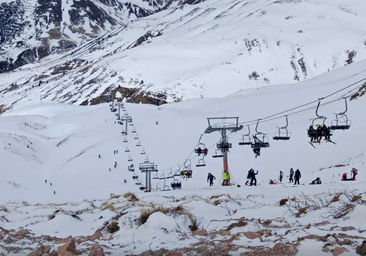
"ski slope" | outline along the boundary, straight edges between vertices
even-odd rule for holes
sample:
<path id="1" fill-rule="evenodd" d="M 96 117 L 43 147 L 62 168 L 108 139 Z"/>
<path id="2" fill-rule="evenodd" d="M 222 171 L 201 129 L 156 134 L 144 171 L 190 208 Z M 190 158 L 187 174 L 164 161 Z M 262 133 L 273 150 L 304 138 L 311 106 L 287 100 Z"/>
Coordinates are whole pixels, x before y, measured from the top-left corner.
<path id="1" fill-rule="evenodd" d="M 345 218 L 337 219 L 321 217 L 327 214 L 328 208 L 312 211 L 297 219 L 289 213 L 287 207 L 278 207 L 278 201 L 284 198 L 326 195 L 342 191 L 365 195 L 365 148 L 362 137 L 366 124 L 364 120 L 365 98 L 349 101 L 348 117 L 353 121 L 349 131 L 335 131 L 332 139 L 338 144 L 324 143 L 313 148 L 309 145 L 306 130 L 314 117 L 316 102 L 311 105 L 312 109 L 293 115 L 289 115 L 289 130 L 292 135 L 290 141 L 282 142 L 270 140 L 270 148 L 263 149 L 260 157 L 256 159 L 250 148 L 238 145 L 242 133 L 230 134 L 229 141 L 234 144 L 229 154 L 229 166 L 233 182 L 242 186 L 222 188 L 219 183 L 222 171 L 222 160 L 212 158 L 215 143 L 219 142 L 219 134 L 204 135 L 201 140 L 209 149 L 209 156 L 205 158 L 207 166 L 202 168 L 194 168 L 198 158 L 191 153 L 207 126 L 207 117 L 238 116 L 240 122 L 255 120 L 295 107 L 339 91 L 326 99 L 323 103 L 354 94 L 365 81 L 366 74 L 365 61 L 329 72 L 313 79 L 295 84 L 272 86 L 240 91 L 220 99 L 198 99 L 160 106 L 125 103 L 125 113 L 132 116 L 136 134 L 132 133 L 129 125 L 128 143 L 123 143 L 122 126 L 117 123 L 115 113 L 110 112 L 108 103 L 92 106 L 81 106 L 44 103 L 28 104 L 0 116 L 0 159 L 1 165 L 0 188 L 0 204 L 9 210 L 2 215 L 9 221 L 1 220 L 4 228 L 9 229 L 27 228 L 37 235 L 49 235 L 59 237 L 91 235 L 118 211 L 102 207 L 110 203 L 125 214 L 117 221 L 122 228 L 109 240 L 100 241 L 111 255 L 138 254 L 150 249 L 157 250 L 163 247 L 172 250 L 184 250 L 200 240 L 196 237 L 186 237 L 190 232 L 186 218 L 167 216 L 162 213 L 154 213 L 143 226 L 138 226 L 133 220 L 139 217 L 141 209 L 159 205 L 166 207 L 183 206 L 199 220 L 200 226 L 210 232 L 220 230 L 244 215 L 250 225 L 235 231 L 259 232 L 257 219 L 270 219 L 278 223 L 282 217 L 291 225 L 291 232 L 281 237 L 292 244 L 300 237 L 310 234 L 324 235 L 331 226 L 354 227 L 359 230 L 366 229 L 363 213 L 365 206 L 361 203 Z M 141 193 L 127 168 L 131 156 L 136 169 L 147 157 L 140 153 L 143 147 L 149 160 L 158 165 L 159 177 L 176 172 L 189 157 L 193 168 L 193 179 L 181 180 L 183 190 L 162 192 L 164 180 L 153 180 L 153 193 Z M 334 118 L 334 113 L 344 111 L 344 101 L 337 101 L 320 107 L 319 114 L 328 117 L 327 123 Z M 284 126 L 285 117 L 276 120 L 260 123 L 258 130 L 273 136 L 277 126 Z M 321 251 L 322 244 L 309 244 L 307 240 L 296 245 L 300 255 Z M 302 177 L 300 186 L 293 186 L 287 182 L 290 167 L 301 170 Z M 249 168 L 259 170 L 257 187 L 244 186 Z M 340 175 L 345 172 L 349 173 L 352 167 L 358 168 L 359 174 L 355 182 L 340 182 Z M 111 194 L 121 195 L 127 192 L 134 192 L 141 201 L 137 204 L 132 204 L 122 197 L 108 200 Z M 273 247 L 276 236 L 263 241 L 254 240 L 253 246 Z M 322 231 L 315 227 L 305 232 L 304 225 L 329 220 Z M 269 179 L 277 179 L 281 169 L 286 174 L 282 185 L 268 185 Z M 216 176 L 215 186 L 210 188 L 205 180 L 209 171 Z M 233 242 L 232 247 L 252 243 L 239 232 L 239 242 Z M 345 246 L 350 252 L 343 255 L 354 255 L 355 247 L 361 240 L 356 239 L 352 245 Z M 318 176 L 324 183 L 320 186 L 306 185 Z M 78 211 L 82 220 L 76 220 L 65 213 Z M 59 208 L 63 210 L 52 221 L 47 217 Z M 219 206 L 213 205 L 212 195 L 219 195 Z M 347 235 L 365 236 L 363 232 L 351 231 Z M 78 248 L 88 249 L 90 244 L 79 242 Z M 274 229 L 284 233 L 285 229 L 280 225 Z M 114 248 L 112 243 L 123 244 L 121 248 Z M 131 237 L 141 244 L 137 249 Z M 141 172 L 137 171 L 140 181 L 144 180 Z M 176 229 L 176 224 L 181 228 L 180 233 Z M 141 140 L 141 148 L 135 145 Z M 118 164 L 117 168 L 113 167 L 115 160 Z M 171 179 L 166 181 L 166 185 L 170 185 Z M 236 233 L 231 229 L 228 235 Z M 185 240 L 178 240 L 185 234 Z M 126 146 L 131 150 L 125 153 Z M 237 255 L 243 250 L 238 248 Z M 113 154 L 118 148 L 119 154 Z M 139 139 L 134 139 L 137 133 Z"/>

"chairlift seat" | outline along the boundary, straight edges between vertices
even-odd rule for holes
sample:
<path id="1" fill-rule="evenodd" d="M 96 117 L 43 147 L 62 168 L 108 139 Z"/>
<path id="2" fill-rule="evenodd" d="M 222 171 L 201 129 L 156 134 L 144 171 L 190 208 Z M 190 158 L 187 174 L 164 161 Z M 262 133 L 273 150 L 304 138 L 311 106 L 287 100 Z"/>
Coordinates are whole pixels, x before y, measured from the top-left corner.
<path id="1" fill-rule="evenodd" d="M 232 148 L 232 143 L 217 143 L 217 148 L 220 149 L 227 149 Z"/>
<path id="2" fill-rule="evenodd" d="M 288 140 L 291 138 L 288 136 L 277 136 L 279 135 L 275 136 L 274 135 L 273 140 Z"/>
<path id="3" fill-rule="evenodd" d="M 249 141 L 244 142 L 246 141 L 241 141 L 237 144 L 242 145 L 250 145 L 253 143 Z"/>
<path id="4" fill-rule="evenodd" d="M 251 144 L 251 148 L 268 148 L 270 146 L 268 142 L 261 142 L 259 143 L 253 143 Z"/>
<path id="5" fill-rule="evenodd" d="M 141 185 L 141 182 L 136 182 L 135 185 Z"/>
<path id="6" fill-rule="evenodd" d="M 130 150 L 128 149 L 126 149 L 125 152 L 130 152 Z"/>
<path id="7" fill-rule="evenodd" d="M 207 165 L 205 164 L 197 164 L 196 167 L 205 167 Z"/>
<path id="8" fill-rule="evenodd" d="M 132 130 L 132 133 L 136 133 L 136 130 Z"/>

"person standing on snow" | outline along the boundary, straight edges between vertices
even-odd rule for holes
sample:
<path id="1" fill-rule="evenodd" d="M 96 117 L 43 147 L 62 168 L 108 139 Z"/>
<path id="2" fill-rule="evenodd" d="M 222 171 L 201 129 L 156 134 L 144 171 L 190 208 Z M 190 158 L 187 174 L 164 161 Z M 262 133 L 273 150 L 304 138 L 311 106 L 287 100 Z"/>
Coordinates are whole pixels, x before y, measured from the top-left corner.
<path id="1" fill-rule="evenodd" d="M 230 176 L 229 172 L 225 170 L 223 173 L 223 181 L 222 185 L 225 186 L 229 186 L 230 182 Z"/>
<path id="2" fill-rule="evenodd" d="M 280 171 L 279 179 L 281 183 L 283 178 L 283 173 L 284 172 Z"/>
<path id="3" fill-rule="evenodd" d="M 358 173 L 358 169 L 354 168 L 352 168 L 351 172 L 351 176 L 352 176 L 354 180 L 355 178 Z"/>
<path id="4" fill-rule="evenodd" d="M 214 176 L 210 173 L 209 173 L 207 178 L 207 182 L 210 181 L 210 186 L 213 186 L 214 185 L 213 180 L 216 180 L 215 176 Z"/>
<path id="5" fill-rule="evenodd" d="M 258 174 L 258 170 L 257 170 L 256 174 L 252 168 L 251 170 L 251 177 L 250 186 L 257 186 L 257 182 L 256 175 Z"/>
<path id="6" fill-rule="evenodd" d="M 294 179 L 295 177 L 295 181 L 294 185 L 296 185 L 296 182 L 299 186 L 300 184 L 299 183 L 300 177 L 301 179 L 301 174 L 299 170 L 298 168 L 295 173 Z"/>
<path id="7" fill-rule="evenodd" d="M 289 181 L 290 183 L 294 182 L 293 178 L 294 174 L 294 171 L 292 167 L 290 170 L 290 176 Z"/>

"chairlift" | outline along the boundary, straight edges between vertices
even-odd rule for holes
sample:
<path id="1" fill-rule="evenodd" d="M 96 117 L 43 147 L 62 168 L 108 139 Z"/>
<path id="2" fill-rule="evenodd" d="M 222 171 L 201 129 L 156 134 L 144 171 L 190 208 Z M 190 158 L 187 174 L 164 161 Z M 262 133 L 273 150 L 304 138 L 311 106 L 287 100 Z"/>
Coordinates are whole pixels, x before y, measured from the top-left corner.
<path id="1" fill-rule="evenodd" d="M 180 164 L 178 170 L 177 169 L 174 175 L 174 177 L 178 177 L 181 176 L 180 171 Z"/>
<path id="2" fill-rule="evenodd" d="M 122 131 L 121 134 L 123 135 L 127 135 L 127 132 L 126 131 Z"/>
<path id="3" fill-rule="evenodd" d="M 141 142 L 139 140 L 138 143 L 137 142 L 136 146 L 139 147 L 141 146 Z"/>
<path id="4" fill-rule="evenodd" d="M 132 162 L 133 160 L 130 155 L 128 158 L 128 162 Z"/>
<path id="5" fill-rule="evenodd" d="M 145 155 L 146 153 L 144 149 L 142 149 L 141 154 L 141 155 Z"/>
<path id="6" fill-rule="evenodd" d="M 139 189 L 140 190 L 142 191 L 146 189 L 144 186 L 140 186 Z"/>
<path id="7" fill-rule="evenodd" d="M 180 181 L 175 178 L 174 178 L 172 183 L 171 184 L 172 189 L 174 190 L 178 189 L 182 189 L 182 186 Z"/>
<path id="8" fill-rule="evenodd" d="M 160 183 L 157 183 L 156 186 L 155 191 L 161 191 L 161 188 L 159 187 Z"/>
<path id="9" fill-rule="evenodd" d="M 151 178 L 154 179 L 159 179 L 158 173 L 154 174 L 155 175 Z"/>
<path id="10" fill-rule="evenodd" d="M 170 186 L 168 185 L 166 185 L 166 180 L 164 180 L 163 188 L 162 191 L 171 191 Z"/>
<path id="11" fill-rule="evenodd" d="M 134 128 L 133 127 L 132 133 L 136 133 L 136 129 Z"/>
<path id="12" fill-rule="evenodd" d="M 129 126 L 134 126 L 134 124 L 132 123 L 130 123 Z"/>
<path id="13" fill-rule="evenodd" d="M 124 123 L 120 120 L 119 119 L 118 124 L 123 125 Z"/>
<path id="14" fill-rule="evenodd" d="M 347 130 L 350 128 L 351 124 L 351 120 L 349 120 L 347 115 L 346 114 L 347 110 L 348 112 L 347 98 L 344 98 L 345 102 L 345 106 L 346 108 L 344 112 L 339 113 L 335 113 L 336 117 L 336 119 L 332 121 L 330 128 L 332 130 Z"/>
<path id="15" fill-rule="evenodd" d="M 215 158 L 219 158 L 223 157 L 223 154 L 221 150 L 217 149 L 215 149 L 214 155 L 211 157 Z"/>
<path id="16" fill-rule="evenodd" d="M 319 107 L 322 99 L 319 99 L 317 107 L 315 112 L 317 117 L 312 120 L 312 123 L 307 131 L 308 137 L 310 137 L 311 141 L 318 140 L 320 141 L 323 136 L 326 138 L 330 138 L 333 134 L 332 130 L 328 127 L 325 126 L 325 122 L 327 118 L 328 117 L 320 116 L 318 113 Z M 316 124 L 316 120 L 322 120 L 323 126 L 320 126 L 320 124 Z"/>
<path id="17" fill-rule="evenodd" d="M 270 146 L 268 141 L 268 137 L 267 135 L 263 133 L 258 131 L 258 127 L 260 120 L 260 118 L 257 122 L 256 129 L 255 128 L 256 133 L 257 134 L 253 135 L 253 140 L 254 140 L 251 146 L 253 149 L 256 148 L 266 148 Z"/>
<path id="18" fill-rule="evenodd" d="M 170 168 L 170 171 L 167 176 L 167 180 L 168 179 L 174 178 L 174 175 L 172 170 Z"/>
<path id="19" fill-rule="evenodd" d="M 159 180 L 165 180 L 166 178 L 165 173 L 163 170 L 162 173 L 159 178 Z"/>
<path id="20" fill-rule="evenodd" d="M 191 160 L 189 159 L 187 159 L 185 163 L 182 171 L 181 172 L 181 176 L 188 178 L 192 178 L 192 174 L 193 172 L 191 166 Z"/>
<path id="21" fill-rule="evenodd" d="M 142 183 L 139 179 L 135 184 L 136 185 L 140 186 Z"/>
<path id="22" fill-rule="evenodd" d="M 148 156 L 147 156 L 144 161 L 144 163 L 149 163 L 149 159 Z"/>
<path id="23" fill-rule="evenodd" d="M 196 165 L 196 167 L 205 167 L 206 165 L 205 160 L 204 162 L 204 157 L 201 159 L 199 159 Z"/>
<path id="24" fill-rule="evenodd" d="M 289 140 L 291 136 L 290 132 L 289 134 L 287 127 L 288 129 L 288 118 L 286 114 L 285 118 L 286 116 L 286 125 L 283 127 L 277 127 L 278 129 L 278 131 L 273 138 L 273 140 Z"/>
<path id="25" fill-rule="evenodd" d="M 128 166 L 128 170 L 134 172 L 134 165 L 132 164 Z"/>
<path id="26" fill-rule="evenodd" d="M 128 141 L 126 137 L 126 135 L 123 140 L 124 143 L 127 143 Z"/>
<path id="27" fill-rule="evenodd" d="M 138 179 L 138 175 L 134 174 L 132 177 L 133 180 L 137 180 Z"/>
<path id="28" fill-rule="evenodd" d="M 220 140 L 220 141 L 221 142 L 217 143 L 216 147 L 217 145 L 217 149 L 219 149 L 223 152 L 225 152 L 229 151 L 230 148 L 232 148 L 232 143 L 226 142 L 224 142 Z"/>
<path id="29" fill-rule="evenodd" d="M 139 139 L 138 135 L 136 134 L 134 138 L 135 140 Z"/>
<path id="30" fill-rule="evenodd" d="M 202 139 L 203 133 L 200 137 L 199 141 L 195 149 L 194 150 L 195 153 L 198 154 L 199 157 L 201 154 L 205 154 L 203 155 L 206 156 L 208 152 L 208 150 L 205 144 L 201 142 L 201 137 Z"/>
<path id="31" fill-rule="evenodd" d="M 248 132 L 247 134 L 243 134 L 242 137 L 242 138 L 239 142 L 238 144 L 241 145 L 251 145 L 252 143 L 250 133 L 250 127 L 248 124 L 247 128 L 248 126 Z"/>
<path id="32" fill-rule="evenodd" d="M 126 147 L 125 152 L 130 152 L 130 151 L 128 147 Z"/>

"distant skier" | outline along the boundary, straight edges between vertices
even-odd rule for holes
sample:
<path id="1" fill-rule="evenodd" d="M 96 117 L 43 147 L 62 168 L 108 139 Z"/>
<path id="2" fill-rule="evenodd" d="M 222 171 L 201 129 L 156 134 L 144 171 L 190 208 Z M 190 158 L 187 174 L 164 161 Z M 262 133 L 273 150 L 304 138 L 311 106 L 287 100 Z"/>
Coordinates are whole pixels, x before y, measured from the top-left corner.
<path id="1" fill-rule="evenodd" d="M 254 148 L 253 151 L 255 155 L 255 157 L 256 159 L 259 155 L 260 157 L 260 148 Z"/>
<path id="2" fill-rule="evenodd" d="M 351 177 L 352 175 L 353 179 L 355 179 L 357 174 L 358 174 L 358 169 L 354 168 L 352 168 L 351 173 Z"/>
<path id="3" fill-rule="evenodd" d="M 202 151 L 205 157 L 206 155 L 207 157 L 208 151 L 208 149 L 206 148 L 202 150 Z"/>
<path id="4" fill-rule="evenodd" d="M 109 168 L 109 171 L 111 171 L 111 168 Z"/>
<path id="5" fill-rule="evenodd" d="M 280 171 L 279 178 L 280 182 L 282 182 L 283 177 L 283 173 L 284 172 Z"/>
<path id="6" fill-rule="evenodd" d="M 255 174 L 254 169 L 251 169 L 250 182 L 250 186 L 257 186 L 257 181 L 256 176 L 258 173 L 258 169 L 256 173 Z"/>
<path id="7" fill-rule="evenodd" d="M 124 179 L 124 183 L 127 183 L 127 181 L 128 180 Z"/>
<path id="8" fill-rule="evenodd" d="M 230 184 L 230 174 L 229 172 L 225 170 L 223 173 L 223 181 L 222 185 L 225 186 L 229 186 Z"/>
<path id="9" fill-rule="evenodd" d="M 156 125 L 158 125 L 158 121 L 156 121 Z"/>
<path id="10" fill-rule="evenodd" d="M 311 185 L 315 185 L 322 184 L 321 179 L 318 177 L 309 184 Z"/>
<path id="11" fill-rule="evenodd" d="M 118 148 L 116 151 L 116 154 L 118 154 Z"/>
<path id="12" fill-rule="evenodd" d="M 293 178 L 294 174 L 294 171 L 292 167 L 290 170 L 290 176 L 289 181 L 290 183 L 294 182 Z"/>
<path id="13" fill-rule="evenodd" d="M 47 183 L 47 179 L 46 178 L 45 183 Z"/>
<path id="14" fill-rule="evenodd" d="M 116 154 L 116 151 L 114 149 L 114 154 Z"/>
<path id="15" fill-rule="evenodd" d="M 50 183 L 50 186 L 52 186 L 52 183 Z"/>
<path id="16" fill-rule="evenodd" d="M 213 186 L 214 185 L 213 180 L 216 180 L 215 176 L 210 173 L 209 173 L 207 178 L 207 182 L 210 181 L 210 186 Z"/>
<path id="17" fill-rule="evenodd" d="M 299 181 L 301 177 L 301 173 L 300 172 L 298 168 L 295 173 L 294 179 L 295 177 L 295 181 L 294 185 L 298 184 L 299 185 L 300 185 Z"/>
<path id="18" fill-rule="evenodd" d="M 98 156 L 99 160 L 101 157 L 100 153 Z"/>
<path id="19" fill-rule="evenodd" d="M 56 191 L 54 191 L 53 193 L 55 196 L 56 192 Z"/>

